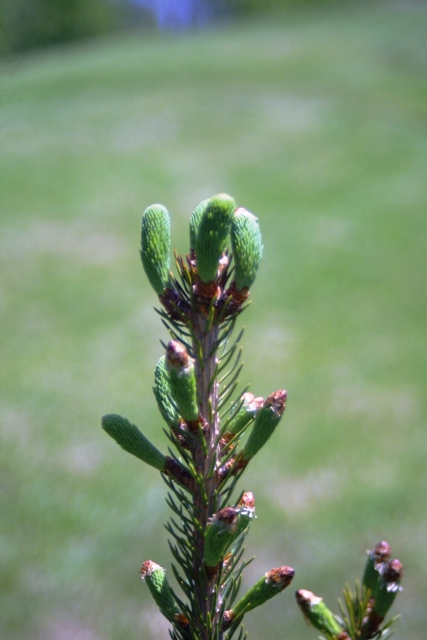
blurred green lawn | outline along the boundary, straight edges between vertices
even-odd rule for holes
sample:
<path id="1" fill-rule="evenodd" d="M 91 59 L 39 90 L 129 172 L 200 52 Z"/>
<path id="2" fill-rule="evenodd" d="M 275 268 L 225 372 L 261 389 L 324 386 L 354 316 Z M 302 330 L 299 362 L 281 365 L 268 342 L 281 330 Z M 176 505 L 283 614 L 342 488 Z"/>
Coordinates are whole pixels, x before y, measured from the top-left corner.
<path id="1" fill-rule="evenodd" d="M 166 335 L 152 309 L 156 299 L 145 279 L 138 257 L 140 214 L 149 203 L 162 201 L 171 211 L 174 247 L 187 251 L 188 217 L 199 200 L 225 190 L 259 217 L 264 239 L 264 259 L 246 318 L 244 382 L 261 395 L 284 386 L 290 395 L 283 425 L 246 473 L 244 487 L 256 493 L 258 518 L 247 541 L 247 554 L 257 556 L 247 572 L 247 584 L 277 564 L 291 564 L 296 570 L 293 588 L 309 588 L 334 603 L 344 583 L 361 575 L 366 549 L 385 537 L 406 567 L 405 590 L 397 600 L 402 616 L 397 638 L 420 640 L 426 630 L 427 518 L 424 505 L 426 489 L 426 269 L 425 8 L 407 3 L 385 3 L 377 7 L 281 17 L 274 21 L 185 36 L 145 35 L 43 53 L 4 64 L 0 72 L 1 344 L 0 400 L 1 430 L 1 637 L 10 640 L 153 640 L 168 634 L 137 572 L 147 557 L 170 567 L 165 530 L 165 486 L 156 473 L 121 451 L 99 428 L 102 413 L 120 412 L 139 425 L 160 448 L 167 446 L 151 391 L 153 370 Z M 251 639 L 304 640 L 318 637 L 305 624 L 289 592 L 246 618 Z"/>

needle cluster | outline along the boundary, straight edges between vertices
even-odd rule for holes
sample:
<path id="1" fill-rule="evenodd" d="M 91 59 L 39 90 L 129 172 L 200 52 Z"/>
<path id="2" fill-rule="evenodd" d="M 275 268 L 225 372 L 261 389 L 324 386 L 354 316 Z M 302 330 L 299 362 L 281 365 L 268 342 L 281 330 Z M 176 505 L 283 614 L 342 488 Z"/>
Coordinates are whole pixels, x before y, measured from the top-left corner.
<path id="1" fill-rule="evenodd" d="M 242 492 L 233 499 L 238 481 L 280 423 L 286 405 L 286 391 L 278 389 L 265 398 L 239 389 L 242 330 L 234 337 L 236 319 L 247 307 L 248 299 L 262 256 L 262 240 L 257 218 L 244 208 L 238 207 L 229 195 L 221 194 L 199 203 L 190 219 L 188 255 L 175 255 L 176 276 L 170 271 L 170 218 L 165 207 L 156 203 L 145 210 L 142 218 L 141 259 L 145 273 L 160 301 L 159 316 L 171 336 L 155 368 L 153 390 L 169 444 L 168 453 L 161 453 L 133 423 L 115 413 L 103 417 L 103 429 L 123 448 L 160 472 L 169 490 L 166 499 L 173 515 L 166 525 L 173 561 L 171 567 L 181 591 L 177 593 L 170 585 L 164 568 L 151 560 L 143 562 L 141 575 L 161 612 L 171 624 L 170 637 L 174 640 L 230 640 L 237 631 L 240 639 L 247 637 L 241 625 L 244 615 L 282 592 L 292 581 L 294 570 L 285 564 L 265 571 L 247 593 L 237 599 L 242 572 L 247 564 L 243 559 L 244 540 L 255 517 L 255 501 L 252 491 Z"/>

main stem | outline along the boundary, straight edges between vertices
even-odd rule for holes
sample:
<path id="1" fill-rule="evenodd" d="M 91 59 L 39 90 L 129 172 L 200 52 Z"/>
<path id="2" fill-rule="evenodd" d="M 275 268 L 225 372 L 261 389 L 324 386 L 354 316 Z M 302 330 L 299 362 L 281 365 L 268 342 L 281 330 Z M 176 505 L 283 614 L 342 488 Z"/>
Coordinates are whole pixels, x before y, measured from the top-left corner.
<path id="1" fill-rule="evenodd" d="M 204 440 L 205 446 L 200 440 L 196 445 L 194 455 L 195 462 L 201 482 L 196 485 L 194 493 L 194 515 L 200 525 L 195 531 L 195 551 L 193 565 L 194 569 L 196 597 L 200 614 L 196 623 L 200 636 L 200 640 L 211 640 L 213 630 L 218 623 L 217 617 L 218 603 L 213 601 L 219 596 L 203 565 L 205 539 L 204 535 L 210 517 L 214 515 L 218 509 L 217 482 L 214 475 L 211 471 L 216 461 L 217 454 L 216 445 L 219 428 L 218 403 L 218 384 L 217 379 L 212 383 L 217 363 L 215 344 L 219 334 L 219 327 L 213 323 L 208 329 L 207 316 L 195 311 L 193 319 L 194 334 L 193 347 L 197 385 L 197 390 L 200 412 L 204 419 L 204 434 L 199 436 Z M 208 622 L 212 611 L 214 611 L 212 625 Z M 197 353 L 201 353 L 201 357 L 197 357 Z"/>

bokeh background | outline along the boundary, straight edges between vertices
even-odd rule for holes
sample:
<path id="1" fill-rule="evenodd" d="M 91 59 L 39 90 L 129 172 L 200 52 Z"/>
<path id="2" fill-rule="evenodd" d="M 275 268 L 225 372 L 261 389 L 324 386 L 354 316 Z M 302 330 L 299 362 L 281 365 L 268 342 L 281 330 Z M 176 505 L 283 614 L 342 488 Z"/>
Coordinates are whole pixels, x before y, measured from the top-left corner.
<path id="1" fill-rule="evenodd" d="M 385 537 L 405 566 L 404 590 L 396 603 L 402 617 L 396 638 L 422 640 L 427 623 L 426 408 L 426 7 L 417 2 L 141 2 L 4 0 L 1 6 L 0 118 L 1 312 L 0 427 L 1 442 L 0 636 L 8 640 L 153 640 L 167 636 L 167 629 L 137 573 L 147 557 L 169 568 L 164 484 L 154 471 L 120 450 L 100 429 L 100 416 L 113 411 L 128 416 L 163 450 L 167 445 L 151 391 L 154 369 L 166 335 L 152 307 L 157 303 L 139 264 L 139 228 L 142 209 L 154 202 L 165 203 L 172 215 L 173 246 L 181 253 L 188 249 L 188 218 L 199 201 L 224 190 L 259 217 L 264 243 L 264 258 L 245 319 L 243 387 L 247 381 L 257 396 L 285 386 L 289 398 L 284 422 L 246 473 L 243 487 L 256 493 L 258 517 L 247 540 L 247 556 L 257 556 L 246 572 L 246 587 L 274 565 L 290 564 L 297 570 L 292 589 L 246 617 L 250 638 L 304 640 L 318 637 L 304 622 L 292 598 L 295 588 L 310 588 L 333 606 L 345 582 L 361 576 L 366 550 Z"/>

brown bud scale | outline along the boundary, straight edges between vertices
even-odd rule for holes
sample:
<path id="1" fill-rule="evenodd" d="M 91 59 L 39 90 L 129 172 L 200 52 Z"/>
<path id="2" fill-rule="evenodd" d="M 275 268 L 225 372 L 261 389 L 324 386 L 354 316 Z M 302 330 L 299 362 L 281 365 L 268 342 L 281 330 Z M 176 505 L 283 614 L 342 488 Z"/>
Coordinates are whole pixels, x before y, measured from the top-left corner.
<path id="1" fill-rule="evenodd" d="M 245 492 L 242 496 L 238 504 L 238 507 L 242 509 L 243 508 L 249 510 L 253 510 L 255 507 L 255 500 L 254 496 L 252 492 Z"/>
<path id="2" fill-rule="evenodd" d="M 388 561 L 390 558 L 391 548 L 389 544 L 385 541 L 380 541 L 375 547 L 372 552 L 377 563 L 384 562 Z"/>
<path id="3" fill-rule="evenodd" d="M 176 369 L 183 368 L 187 367 L 189 363 L 190 358 L 186 350 L 182 344 L 175 340 L 171 340 L 168 344 L 166 354 L 168 364 Z"/>
<path id="4" fill-rule="evenodd" d="M 278 390 L 269 395 L 266 399 L 264 403 L 265 406 L 270 406 L 275 413 L 279 416 L 283 414 L 286 405 L 287 393 L 285 390 Z"/>
<path id="5" fill-rule="evenodd" d="M 211 523 L 216 525 L 220 531 L 225 531 L 232 532 L 236 529 L 237 517 L 238 512 L 235 508 L 231 507 L 225 507 L 216 513 L 211 519 Z"/>
<path id="6" fill-rule="evenodd" d="M 186 487 L 192 492 L 194 491 L 194 480 L 188 471 L 179 465 L 172 457 L 166 456 L 166 460 L 165 465 L 163 471 L 164 474 L 177 481 L 181 484 Z"/>
<path id="7" fill-rule="evenodd" d="M 287 566 L 280 566 L 282 567 L 274 568 L 265 574 L 267 584 L 270 583 L 281 590 L 285 589 L 291 582 L 294 576 L 294 568 Z"/>
<path id="8" fill-rule="evenodd" d="M 140 570 L 140 574 L 143 581 L 147 576 L 151 576 L 152 572 L 158 569 L 160 569 L 160 566 L 156 563 L 150 560 L 145 560 L 147 561 L 144 561 Z"/>
<path id="9" fill-rule="evenodd" d="M 395 583 L 399 582 L 403 576 L 403 565 L 398 559 L 394 559 L 389 562 L 385 567 L 382 576 L 383 581 L 388 584 Z"/>

